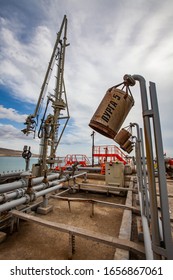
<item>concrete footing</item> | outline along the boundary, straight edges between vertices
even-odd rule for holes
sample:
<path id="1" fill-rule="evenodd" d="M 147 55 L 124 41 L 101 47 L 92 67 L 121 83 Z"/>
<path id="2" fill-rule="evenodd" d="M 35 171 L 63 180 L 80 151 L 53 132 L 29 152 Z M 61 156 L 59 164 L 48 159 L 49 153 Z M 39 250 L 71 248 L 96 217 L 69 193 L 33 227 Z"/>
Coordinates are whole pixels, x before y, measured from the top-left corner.
<path id="1" fill-rule="evenodd" d="M 45 215 L 52 211 L 53 209 L 53 205 L 49 205 L 45 207 L 39 206 L 37 209 L 37 213 L 44 215 Z"/>

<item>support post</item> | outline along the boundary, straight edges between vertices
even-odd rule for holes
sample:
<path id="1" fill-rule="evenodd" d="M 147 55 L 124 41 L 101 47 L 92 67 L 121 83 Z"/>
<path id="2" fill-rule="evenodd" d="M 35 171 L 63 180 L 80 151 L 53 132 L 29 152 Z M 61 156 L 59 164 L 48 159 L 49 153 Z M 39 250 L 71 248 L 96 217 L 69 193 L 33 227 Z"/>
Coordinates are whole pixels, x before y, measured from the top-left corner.
<path id="1" fill-rule="evenodd" d="M 137 181 L 138 188 L 139 202 L 140 206 L 142 223 L 143 227 L 144 242 L 145 246 L 146 258 L 148 260 L 153 260 L 154 258 L 151 244 L 151 240 L 149 226 L 147 218 L 145 215 L 145 207 L 146 207 L 144 198 L 145 198 L 143 190 L 144 190 L 143 185 L 142 173 L 141 154 L 141 141 L 140 134 L 139 125 L 135 123 L 137 130 L 137 135 L 135 148 L 136 154 L 136 163 L 137 167 L 138 183 Z"/>
<path id="2" fill-rule="evenodd" d="M 91 135 L 92 139 L 92 167 L 94 167 L 94 136 L 95 132 L 93 131 Z"/>
<path id="3" fill-rule="evenodd" d="M 140 128 L 140 132 L 141 144 L 141 149 L 142 159 L 142 163 L 143 171 L 142 169 L 143 177 L 144 192 L 145 202 L 145 212 L 146 210 L 145 214 L 147 218 L 149 224 L 150 224 L 149 221 L 149 217 L 150 213 L 149 208 L 149 200 L 148 193 L 147 184 L 146 167 L 145 159 L 144 146 L 143 135 L 142 128 Z"/>
<path id="4" fill-rule="evenodd" d="M 164 242 L 163 246 L 165 247 L 167 254 L 167 258 L 169 259 L 173 259 L 173 243 L 171 233 L 170 217 L 169 212 L 168 194 L 167 189 L 166 176 L 166 172 L 165 168 L 163 147 L 161 129 L 159 113 L 158 106 L 157 98 L 156 89 L 155 83 L 151 82 L 150 83 L 150 95 L 151 103 L 153 114 L 154 134 L 155 142 L 156 154 L 158 169 L 159 190 L 160 194 L 161 215 L 161 219 L 163 234 Z"/>
<path id="5" fill-rule="evenodd" d="M 160 247 L 160 238 L 159 231 L 158 216 L 158 212 L 157 207 L 158 209 L 157 200 L 156 187 L 154 169 L 154 165 L 153 150 L 151 133 L 150 118 L 150 117 L 152 113 L 150 109 L 149 111 L 148 104 L 146 85 L 146 81 L 142 76 L 138 75 L 132 75 L 133 79 L 139 81 L 140 86 L 141 98 L 142 107 L 142 111 L 144 126 L 145 141 L 146 149 L 147 164 L 148 170 L 148 180 L 149 184 L 150 202 L 151 216 L 152 232 L 152 239 L 154 255 L 154 259 L 160 259 L 160 254 L 154 249 Z"/>

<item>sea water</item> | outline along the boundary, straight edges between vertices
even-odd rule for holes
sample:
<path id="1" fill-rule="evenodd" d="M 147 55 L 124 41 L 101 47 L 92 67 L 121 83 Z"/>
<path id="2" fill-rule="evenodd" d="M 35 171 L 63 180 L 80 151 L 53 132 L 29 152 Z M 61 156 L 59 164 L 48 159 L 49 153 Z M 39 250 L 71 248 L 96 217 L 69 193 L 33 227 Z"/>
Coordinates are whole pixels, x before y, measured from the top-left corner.
<path id="1" fill-rule="evenodd" d="M 0 157 L 0 174 L 7 173 L 12 173 L 16 172 L 25 171 L 25 165 L 26 167 L 25 159 L 21 157 Z M 31 169 L 33 163 L 37 163 L 38 159 L 36 158 L 31 158 L 30 161 L 29 169 Z"/>

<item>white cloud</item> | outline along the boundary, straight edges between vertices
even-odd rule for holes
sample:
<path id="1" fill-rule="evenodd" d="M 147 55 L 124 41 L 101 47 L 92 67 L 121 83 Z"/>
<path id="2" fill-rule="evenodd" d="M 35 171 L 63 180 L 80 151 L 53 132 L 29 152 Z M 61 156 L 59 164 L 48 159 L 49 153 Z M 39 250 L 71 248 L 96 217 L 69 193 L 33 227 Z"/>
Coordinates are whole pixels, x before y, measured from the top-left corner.
<path id="1" fill-rule="evenodd" d="M 69 144 L 71 150 L 78 149 L 80 140 L 88 148 L 91 130 L 87 125 L 108 88 L 122 81 L 124 74 L 139 74 L 145 77 L 148 85 L 149 80 L 156 82 L 162 123 L 166 124 L 167 118 L 171 118 L 173 99 L 170 93 L 172 89 L 171 83 L 173 66 L 173 36 L 171 27 L 173 23 L 172 17 L 173 1 L 146 1 L 142 0 L 136 1 L 101 1 L 78 1 L 74 0 L 60 2 L 52 0 L 48 2 L 44 0 L 39 0 L 40 12 L 45 20 L 37 24 L 32 34 L 26 41 L 21 40 L 24 28 L 23 22 L 17 20 L 14 29 L 10 19 L 2 19 L 1 39 L 2 38 L 1 82 L 11 89 L 15 98 L 24 99 L 28 102 L 36 103 L 48 64 L 54 43 L 56 33 L 60 26 L 63 15 L 67 13 L 68 23 L 67 39 L 70 45 L 66 50 L 65 73 L 65 81 L 71 117 L 73 120 L 72 125 L 68 131 L 63 134 L 61 149 L 63 144 Z M 135 106 L 130 113 L 125 123 L 138 121 L 142 126 L 142 112 L 138 83 L 133 89 L 135 101 Z M 172 136 L 169 132 L 172 127 L 163 125 L 163 133 L 164 141 L 171 151 Z M 111 140 L 97 134 L 98 143 L 105 142 L 112 144 Z M 55 82 L 51 81 L 51 89 Z"/>
<path id="2" fill-rule="evenodd" d="M 0 123 L 0 147 L 12 149 L 23 150 L 24 145 L 30 146 L 33 153 L 38 153 L 39 149 L 39 141 L 37 138 L 35 139 L 34 140 L 32 135 L 28 136 L 25 136 L 20 130 L 16 128 L 12 125 L 5 125 Z"/>
<path id="3" fill-rule="evenodd" d="M 12 141 L 16 138 L 20 139 L 21 137 L 22 139 L 22 135 L 21 135 L 19 130 L 17 129 L 12 125 L 6 125 L 0 124 L 0 135 L 1 139 L 6 139 L 6 142 L 8 138 L 8 140 L 12 140 Z M 7 144 L 8 146 L 8 143 Z"/>
<path id="4" fill-rule="evenodd" d="M 24 115 L 18 114 L 18 113 L 15 109 L 11 108 L 4 108 L 1 104 L 0 106 L 0 119 L 8 119 L 16 122 L 23 123 L 25 120 L 27 116 L 28 115 L 22 114 Z"/>
<path id="5" fill-rule="evenodd" d="M 2 42 L 1 61 L 1 83 L 4 84 L 12 90 L 14 96 L 18 99 L 25 98 L 26 101 L 34 103 L 37 101 L 40 90 L 42 83 L 46 70 L 52 49 L 52 45 L 50 41 L 50 31 L 47 27 L 43 26 L 38 26 L 35 31 L 35 32 L 31 41 L 26 43 L 19 40 L 15 31 L 11 26 L 8 21 L 2 19 L 2 26 L 0 34 Z"/>

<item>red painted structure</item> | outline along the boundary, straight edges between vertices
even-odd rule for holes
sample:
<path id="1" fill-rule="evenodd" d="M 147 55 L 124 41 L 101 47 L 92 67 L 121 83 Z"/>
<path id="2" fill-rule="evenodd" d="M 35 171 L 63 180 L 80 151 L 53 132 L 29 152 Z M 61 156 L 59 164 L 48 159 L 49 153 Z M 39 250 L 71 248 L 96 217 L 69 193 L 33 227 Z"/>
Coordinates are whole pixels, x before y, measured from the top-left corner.
<path id="1" fill-rule="evenodd" d="M 65 164 L 66 166 L 71 165 L 77 162 L 78 162 L 78 164 L 85 167 L 86 166 L 90 164 L 90 162 L 86 155 L 82 154 L 68 154 L 67 156 L 66 154 L 65 160 L 64 158 Z"/>
<path id="2" fill-rule="evenodd" d="M 126 156 L 122 151 L 122 150 L 115 145 L 103 145 L 99 146 L 94 146 L 94 150 L 93 155 L 94 157 L 98 157 L 98 160 L 100 164 L 104 163 L 106 161 L 114 161 L 118 160 L 124 163 L 125 164 L 127 164 L 128 161 Z"/>
<path id="3" fill-rule="evenodd" d="M 56 165 L 55 170 L 59 171 L 61 170 L 65 170 L 69 167 L 76 163 L 77 163 L 81 166 L 84 167 L 90 164 L 90 162 L 86 155 L 82 154 L 69 154 L 65 156 L 64 161 L 64 165 L 62 166 L 57 166 Z"/>

